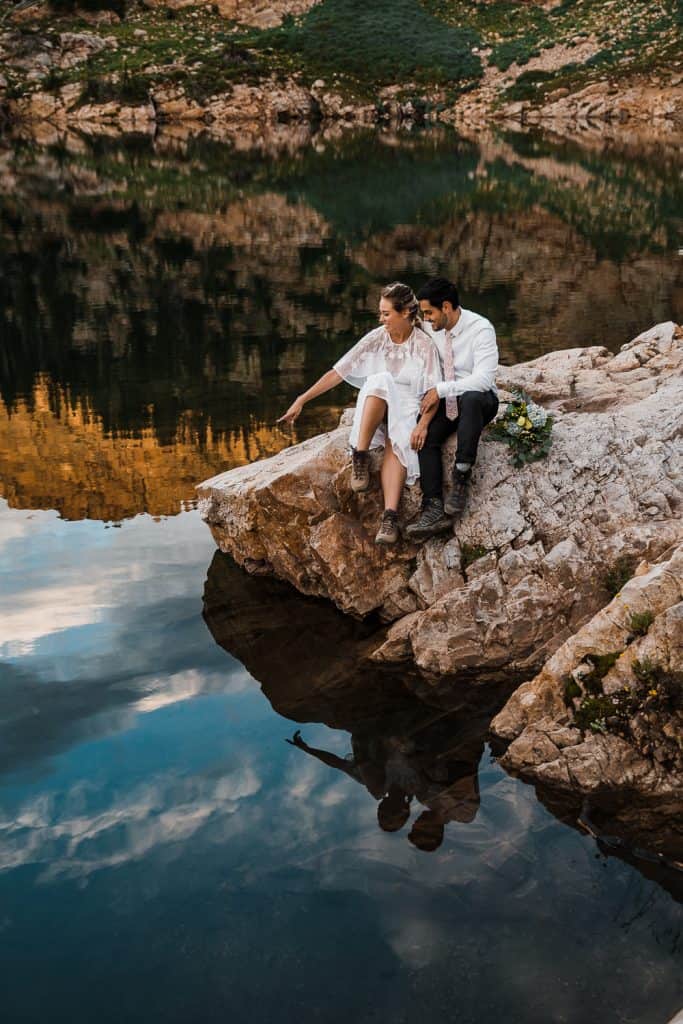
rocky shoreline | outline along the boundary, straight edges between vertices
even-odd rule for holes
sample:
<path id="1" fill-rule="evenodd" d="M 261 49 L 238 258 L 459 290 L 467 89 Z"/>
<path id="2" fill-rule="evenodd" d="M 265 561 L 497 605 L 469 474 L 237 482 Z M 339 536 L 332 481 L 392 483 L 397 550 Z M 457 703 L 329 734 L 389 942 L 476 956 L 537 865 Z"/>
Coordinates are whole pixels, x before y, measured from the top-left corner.
<path id="1" fill-rule="evenodd" d="M 234 138 L 244 130 L 257 134 L 274 130 L 279 125 L 341 126 L 442 123 L 470 132 L 499 125 L 509 127 L 540 126 L 561 136 L 580 137 L 599 131 L 623 139 L 646 130 L 663 139 L 678 140 L 683 134 L 683 72 L 677 64 L 650 74 L 590 75 L 588 82 L 571 80 L 567 86 L 547 87 L 543 77 L 589 62 L 599 48 L 594 40 L 577 40 L 572 49 L 560 44 L 523 63 L 513 63 L 503 72 L 490 61 L 490 49 L 476 51 L 483 67 L 483 77 L 455 97 L 447 88 L 407 81 L 382 87 L 364 88 L 362 97 L 348 82 L 342 85 L 336 74 L 313 80 L 300 72 L 263 74 L 247 69 L 226 86 L 217 72 L 214 91 L 195 92 L 184 58 L 142 64 L 133 74 L 127 69 L 140 44 L 149 44 L 153 27 L 134 28 L 130 39 L 120 40 L 113 31 L 119 20 L 111 10 L 87 16 L 82 11 L 74 24 L 64 20 L 54 28 L 43 10 L 46 20 L 27 27 L 28 13 L 11 17 L 0 30 L 0 121 L 9 130 L 42 138 L 49 132 L 79 131 L 85 134 L 152 133 L 167 125 Z M 236 3 L 219 5 L 221 18 L 239 18 L 239 24 L 276 23 L 282 14 L 269 5 L 248 14 Z M 119 69 L 106 72 L 93 70 L 95 60 Z M 312 5 L 303 3 L 293 13 Z M 521 89 L 521 98 L 510 98 Z"/>
<path id="2" fill-rule="evenodd" d="M 153 133 L 164 127 L 180 126 L 192 132 L 202 130 L 221 137 L 231 138 L 246 130 L 261 135 L 284 125 L 347 126 L 448 124 L 464 132 L 495 127 L 538 127 L 567 138 L 589 137 L 596 132 L 604 139 L 606 134 L 623 141 L 646 132 L 661 142 L 683 139 L 683 92 L 677 79 L 660 89 L 647 82 L 637 83 L 618 93 L 605 81 L 590 85 L 573 95 L 551 100 L 539 107 L 528 101 L 492 107 L 484 93 L 467 94 L 455 106 L 437 111 L 434 96 L 419 96 L 419 102 L 399 99 L 393 86 L 379 91 L 373 103 L 359 103 L 327 87 L 323 79 L 308 88 L 295 79 L 284 80 L 266 79 L 257 85 L 237 84 L 228 92 L 220 93 L 200 102 L 188 96 L 182 86 L 162 84 L 151 89 L 146 103 L 128 104 L 113 100 L 102 103 L 83 102 L 83 86 L 70 83 L 56 92 L 36 91 L 25 97 L 4 101 L 4 117 L 8 128 L 40 137 L 48 130 L 75 131 L 90 135 L 120 133 Z"/>

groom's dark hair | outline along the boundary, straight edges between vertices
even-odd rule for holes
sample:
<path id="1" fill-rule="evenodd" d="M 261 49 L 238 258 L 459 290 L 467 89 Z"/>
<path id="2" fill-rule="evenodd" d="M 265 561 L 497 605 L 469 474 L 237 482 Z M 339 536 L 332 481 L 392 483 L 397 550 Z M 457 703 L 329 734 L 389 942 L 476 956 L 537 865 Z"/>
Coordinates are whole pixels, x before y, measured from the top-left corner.
<path id="1" fill-rule="evenodd" d="M 417 296 L 418 300 L 423 300 L 427 301 L 434 307 L 442 308 L 444 302 L 449 301 L 455 309 L 459 307 L 460 303 L 458 291 L 454 283 L 444 278 L 432 278 L 418 291 Z"/>

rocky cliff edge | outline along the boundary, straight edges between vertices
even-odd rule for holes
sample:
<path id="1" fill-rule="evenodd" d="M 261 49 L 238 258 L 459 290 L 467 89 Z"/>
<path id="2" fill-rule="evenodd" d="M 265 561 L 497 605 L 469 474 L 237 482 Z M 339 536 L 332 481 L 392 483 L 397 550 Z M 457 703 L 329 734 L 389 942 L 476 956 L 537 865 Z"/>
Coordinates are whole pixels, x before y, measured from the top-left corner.
<path id="1" fill-rule="evenodd" d="M 220 548 L 251 572 L 272 574 L 293 584 L 302 593 L 328 598 L 345 612 L 361 618 L 375 612 L 388 625 L 372 656 L 382 662 L 412 661 L 428 681 L 451 675 L 526 674 L 540 665 L 610 600 L 613 580 L 645 559 L 653 561 L 681 540 L 683 389 L 683 331 L 673 323 L 663 323 L 640 335 L 615 356 L 600 347 L 559 351 L 500 372 L 501 395 L 521 387 L 554 413 L 554 443 L 548 459 L 514 470 L 504 444 L 482 441 L 468 509 L 451 536 L 432 540 L 419 547 L 403 541 L 389 551 L 373 545 L 381 498 L 376 473 L 371 491 L 357 496 L 350 491 L 349 424 L 286 450 L 272 458 L 216 476 L 198 486 L 202 512 Z M 400 515 L 405 524 L 419 507 L 419 487 L 407 490 Z M 453 445 L 443 451 L 447 470 L 453 464 Z"/>

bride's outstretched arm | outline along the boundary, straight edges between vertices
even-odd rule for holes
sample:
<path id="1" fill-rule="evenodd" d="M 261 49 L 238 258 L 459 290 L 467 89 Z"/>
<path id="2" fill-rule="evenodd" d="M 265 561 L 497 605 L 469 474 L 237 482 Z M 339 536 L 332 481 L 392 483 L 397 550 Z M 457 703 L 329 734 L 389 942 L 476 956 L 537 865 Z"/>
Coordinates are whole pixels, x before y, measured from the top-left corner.
<path id="1" fill-rule="evenodd" d="M 277 420 L 278 423 L 283 422 L 292 423 L 297 419 L 306 403 L 330 390 L 340 383 L 342 378 L 336 370 L 332 369 L 323 375 L 318 381 L 302 394 L 298 396 L 283 416 Z"/>

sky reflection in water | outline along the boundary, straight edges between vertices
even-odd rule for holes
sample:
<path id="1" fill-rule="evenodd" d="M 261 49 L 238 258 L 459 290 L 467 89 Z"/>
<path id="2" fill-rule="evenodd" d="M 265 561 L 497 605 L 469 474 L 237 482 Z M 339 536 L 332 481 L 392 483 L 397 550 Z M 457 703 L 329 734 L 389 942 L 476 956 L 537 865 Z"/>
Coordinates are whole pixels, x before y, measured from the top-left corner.
<path id="1" fill-rule="evenodd" d="M 434 271 L 454 273 L 469 304 L 493 317 L 508 361 L 597 340 L 615 347 L 671 310 L 680 288 L 680 265 L 671 260 L 680 182 L 667 160 L 592 153 L 518 137 L 475 144 L 439 134 L 403 140 L 366 136 L 272 160 L 191 141 L 181 153 L 159 140 L 128 149 L 117 142 L 46 151 L 23 145 L 0 162 L 16 182 L 0 201 L 0 541 L 0 950 L 3 1024 L 116 1022 L 377 1021 L 539 1024 L 663 1024 L 683 1000 L 680 984 L 680 884 L 669 874 L 610 855 L 545 809 L 531 789 L 502 773 L 483 744 L 490 708 L 435 712 L 401 692 L 400 681 L 358 680 L 346 655 L 363 636 L 324 611 L 233 573 L 191 507 L 194 481 L 279 449 L 291 439 L 272 422 L 292 396 L 373 320 L 378 284 L 400 275 L 416 284 Z M 378 801 L 390 771 L 415 793 L 408 822 L 392 834 L 378 827 Z M 301 426 L 300 437 L 335 423 L 345 396 L 336 405 L 318 406 Z M 408 840 L 426 813 L 437 849 L 426 854 Z M 295 725 L 328 763 L 289 744 Z M 450 787 L 447 802 L 438 795 L 439 771 Z"/>
<path id="2" fill-rule="evenodd" d="M 0 954 L 7 973 L 3 998 L 10 1021 L 54 1020 L 148 1021 L 289 1020 L 422 1020 L 427 1013 L 461 1021 L 660 1021 L 675 1008 L 680 915 L 669 893 L 618 859 L 600 857 L 593 842 L 561 824 L 537 802 L 533 790 L 504 775 L 485 752 L 478 771 L 481 802 L 472 822 L 449 822 L 440 849 L 427 855 L 406 842 L 410 824 L 392 835 L 377 828 L 377 802 L 362 785 L 285 743 L 295 725 L 275 714 L 243 666 L 214 643 L 200 616 L 200 594 L 213 551 L 209 535 L 193 511 L 159 523 L 141 516 L 114 530 L 92 522 L 67 524 L 46 513 L 16 512 L 2 506 L 2 561 L 15 569 L 3 578 L 3 608 L 23 630 L 20 643 L 2 635 L 0 837 Z M 344 757 L 351 747 L 348 733 L 309 723 L 301 729 L 309 744 Z M 412 822 L 423 808 L 413 803 Z"/>

